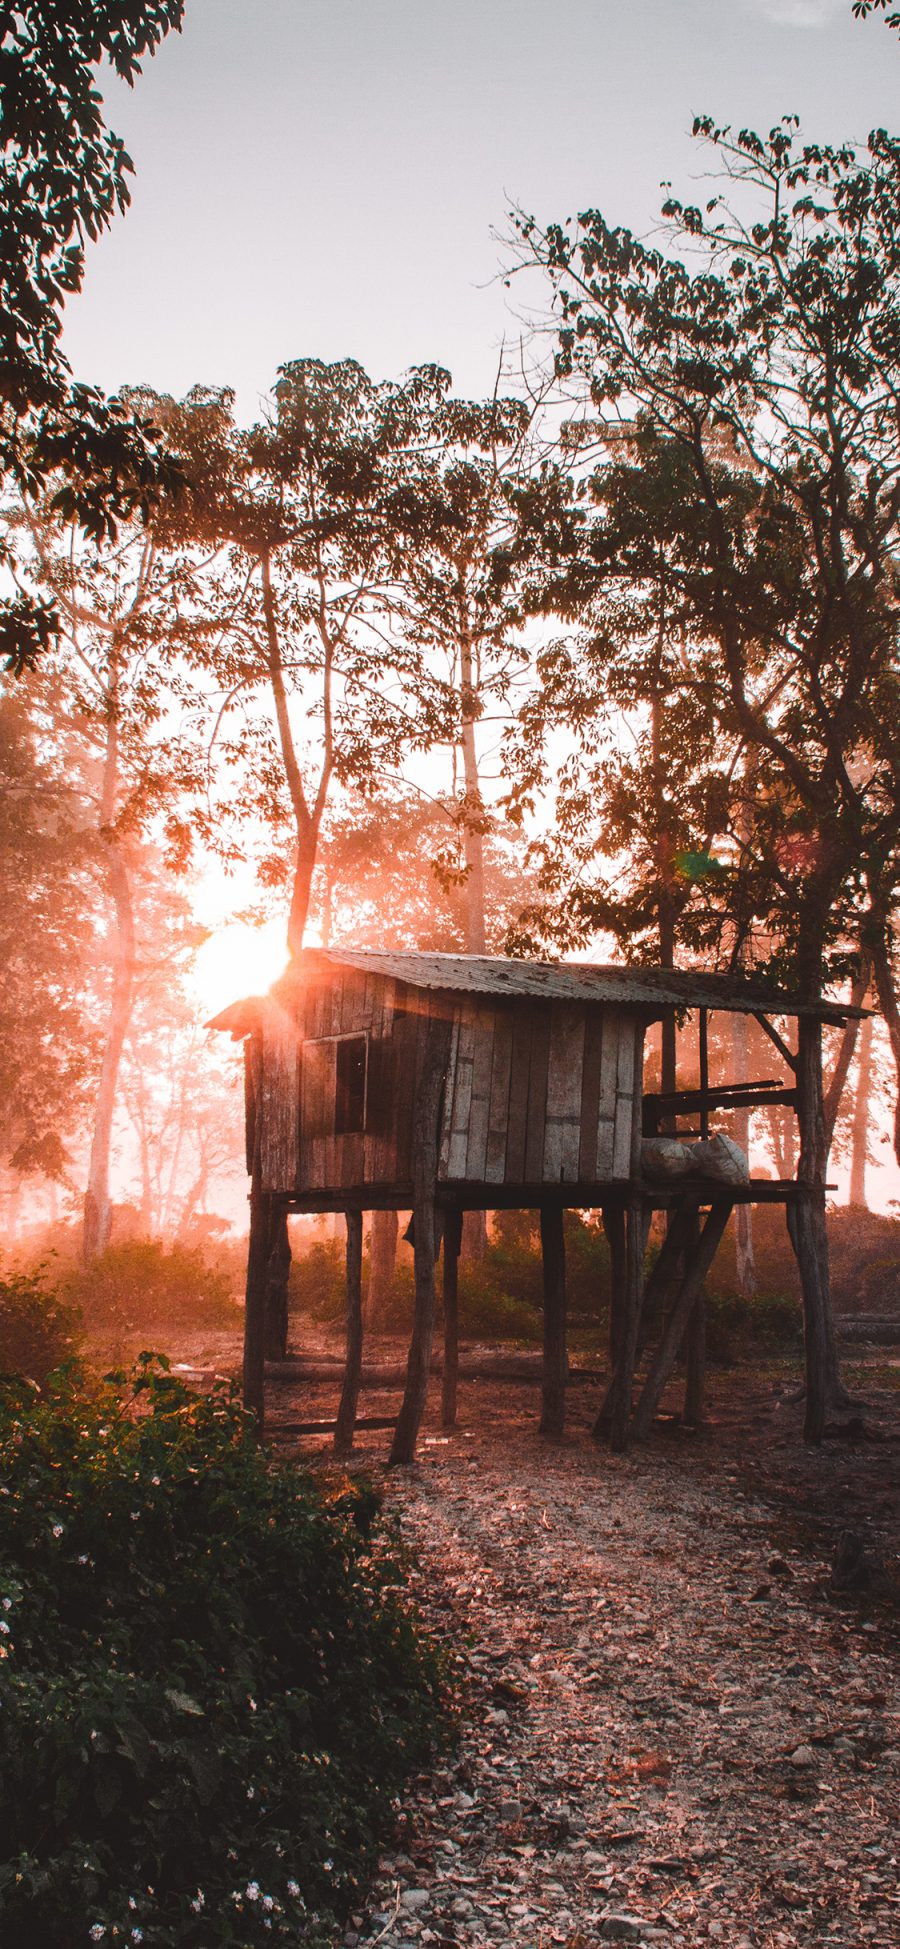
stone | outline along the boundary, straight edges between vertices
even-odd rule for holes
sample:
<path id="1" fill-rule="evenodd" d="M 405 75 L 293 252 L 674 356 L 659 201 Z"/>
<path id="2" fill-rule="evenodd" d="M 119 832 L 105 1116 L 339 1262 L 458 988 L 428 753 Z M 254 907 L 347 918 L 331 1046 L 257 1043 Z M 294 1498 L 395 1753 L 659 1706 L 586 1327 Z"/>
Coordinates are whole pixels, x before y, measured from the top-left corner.
<path id="1" fill-rule="evenodd" d="M 599 1933 L 603 1940 L 639 1940 L 644 1932 L 645 1924 L 644 1918 L 624 1911 L 620 1912 L 608 1912 L 602 1917 Z"/>
<path id="2" fill-rule="evenodd" d="M 812 1748 L 806 1744 L 801 1744 L 790 1753 L 790 1764 L 797 1769 L 807 1769 L 813 1767 L 816 1762 L 816 1756 Z"/>
<path id="3" fill-rule="evenodd" d="M 412 1888 L 404 1891 L 401 1897 L 401 1907 L 406 1910 L 415 1912 L 424 1908 L 428 1905 L 431 1899 L 431 1890 L 419 1888 Z"/>

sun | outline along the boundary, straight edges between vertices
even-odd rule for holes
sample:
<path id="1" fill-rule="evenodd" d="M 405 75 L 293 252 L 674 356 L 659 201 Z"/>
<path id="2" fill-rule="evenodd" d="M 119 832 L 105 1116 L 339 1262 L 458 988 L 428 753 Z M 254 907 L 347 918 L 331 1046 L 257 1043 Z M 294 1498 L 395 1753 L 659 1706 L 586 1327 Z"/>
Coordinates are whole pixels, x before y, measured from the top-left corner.
<path id="1" fill-rule="evenodd" d="M 208 1020 L 231 1003 L 248 995 L 265 993 L 284 970 L 287 962 L 284 920 L 279 918 L 258 926 L 236 921 L 216 929 L 198 952 L 192 973 L 192 980 L 204 1018 Z"/>

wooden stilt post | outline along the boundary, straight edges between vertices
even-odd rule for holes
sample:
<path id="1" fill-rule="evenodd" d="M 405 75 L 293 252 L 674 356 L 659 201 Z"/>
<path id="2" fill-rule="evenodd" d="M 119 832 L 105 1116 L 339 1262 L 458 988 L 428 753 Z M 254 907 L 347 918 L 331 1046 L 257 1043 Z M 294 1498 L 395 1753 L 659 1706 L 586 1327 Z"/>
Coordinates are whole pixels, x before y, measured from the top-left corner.
<path id="1" fill-rule="evenodd" d="M 613 1377 L 619 1362 L 625 1289 L 626 1256 L 625 1249 L 625 1212 L 622 1204 L 609 1204 L 603 1206 L 601 1212 L 603 1226 L 610 1252 L 610 1296 L 609 1349 L 610 1371 Z M 608 1436 L 610 1423 L 612 1384 L 611 1380 L 592 1427 L 592 1437 L 599 1440 Z"/>
<path id="2" fill-rule="evenodd" d="M 732 1200 L 726 1196 L 715 1200 L 693 1250 L 688 1256 L 680 1288 L 649 1369 L 633 1421 L 632 1432 L 637 1439 L 646 1436 L 653 1419 L 663 1390 L 676 1362 L 690 1317 L 726 1226 L 732 1207 Z"/>
<path id="3" fill-rule="evenodd" d="M 270 1242 L 270 1201 L 254 1182 L 250 1198 L 250 1228 L 246 1284 L 243 1361 L 243 1404 L 255 1416 L 257 1433 L 261 1440 L 264 1432 L 265 1382 L 264 1375 L 269 1246 Z"/>
<path id="4" fill-rule="evenodd" d="M 554 1204 L 542 1206 L 540 1216 L 543 1274 L 543 1356 L 542 1407 L 539 1429 L 541 1433 L 557 1439 L 563 1435 L 565 1416 L 565 1394 L 567 1374 L 566 1333 L 566 1303 L 564 1217 L 562 1208 Z"/>
<path id="5" fill-rule="evenodd" d="M 648 1218 L 641 1198 L 630 1199 L 626 1213 L 625 1230 L 625 1274 L 619 1359 L 611 1384 L 609 1406 L 610 1444 L 612 1452 L 622 1452 L 627 1445 L 628 1431 L 644 1289 L 644 1261 Z"/>
<path id="6" fill-rule="evenodd" d="M 705 1402 L 706 1358 L 706 1298 L 705 1289 L 701 1286 L 688 1321 L 687 1334 L 687 1366 L 683 1415 L 684 1424 L 695 1429 L 702 1424 Z M 697 1250 L 699 1219 L 695 1213 L 692 1229 L 691 1254 Z"/>
<path id="7" fill-rule="evenodd" d="M 435 1185 L 437 1173 L 439 1117 L 444 1081 L 450 1053 L 451 1029 L 450 1019 L 434 1017 L 429 1020 L 417 1093 L 413 1133 L 415 1312 L 404 1393 L 389 1459 L 394 1464 L 413 1461 L 417 1438 L 426 1400 L 433 1340 L 435 1304 Z"/>
<path id="8" fill-rule="evenodd" d="M 346 1456 L 352 1452 L 362 1363 L 363 1336 L 361 1279 L 362 1265 L 362 1212 L 350 1209 L 346 1214 L 346 1356 L 342 1390 L 334 1434 L 334 1450 L 337 1455 Z"/>
<path id="9" fill-rule="evenodd" d="M 292 1257 L 288 1226 L 288 1212 L 286 1206 L 273 1204 L 270 1214 L 268 1242 L 266 1288 L 266 1358 L 270 1360 L 282 1360 L 287 1356 L 288 1336 L 288 1287 Z"/>
<path id="10" fill-rule="evenodd" d="M 443 1428 L 456 1427 L 459 1352 L 458 1315 L 458 1265 L 462 1234 L 462 1211 L 452 1206 L 445 1213 L 443 1241 L 443 1292 L 444 1344 L 441 1417 Z"/>

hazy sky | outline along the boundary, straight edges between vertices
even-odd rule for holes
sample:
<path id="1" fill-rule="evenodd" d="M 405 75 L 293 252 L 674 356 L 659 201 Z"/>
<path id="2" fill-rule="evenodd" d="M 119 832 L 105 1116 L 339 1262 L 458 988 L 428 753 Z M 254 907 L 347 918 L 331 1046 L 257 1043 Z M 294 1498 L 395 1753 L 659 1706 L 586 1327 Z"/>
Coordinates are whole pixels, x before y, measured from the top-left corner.
<path id="1" fill-rule="evenodd" d="M 248 416 L 286 358 L 356 356 L 378 377 L 427 358 L 450 365 L 460 391 L 489 390 L 501 341 L 519 330 L 497 272 L 500 231 L 512 201 L 549 220 L 591 205 L 645 233 L 655 221 L 663 177 L 687 189 L 701 164 L 688 135 L 694 112 L 766 129 L 785 112 L 798 112 L 811 137 L 862 139 L 873 125 L 900 125 L 900 41 L 880 20 L 855 23 L 850 0 L 187 0 L 185 32 L 171 37 L 132 92 L 111 84 L 108 111 L 136 162 L 133 209 L 90 254 L 85 292 L 72 306 L 65 344 L 77 374 L 111 387 L 138 380 L 181 394 L 195 381 L 233 383 Z"/>

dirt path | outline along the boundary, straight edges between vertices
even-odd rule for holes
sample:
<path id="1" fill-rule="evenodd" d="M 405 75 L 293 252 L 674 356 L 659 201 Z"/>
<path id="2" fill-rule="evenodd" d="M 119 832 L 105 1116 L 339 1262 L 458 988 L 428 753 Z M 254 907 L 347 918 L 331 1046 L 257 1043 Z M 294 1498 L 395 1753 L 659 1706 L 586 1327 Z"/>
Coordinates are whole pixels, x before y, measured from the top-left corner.
<path id="1" fill-rule="evenodd" d="M 826 1593 L 827 1568 L 802 1545 L 778 1543 L 771 1505 L 729 1472 L 721 1454 L 650 1451 L 616 1460 L 579 1439 L 556 1450 L 503 1421 L 445 1440 L 431 1432 L 415 1469 L 388 1478 L 388 1498 L 420 1556 L 424 1593 L 455 1644 L 469 1637 L 470 1708 L 459 1754 L 421 1789 L 409 1810 L 406 1851 L 385 1859 L 369 1914 L 355 1918 L 346 1942 L 437 1945 L 581 1945 L 614 1938 L 761 1949 L 900 1945 L 897 1864 L 900 1787 L 900 1692 L 891 1624 L 839 1606 Z"/>

